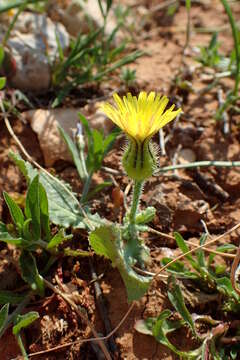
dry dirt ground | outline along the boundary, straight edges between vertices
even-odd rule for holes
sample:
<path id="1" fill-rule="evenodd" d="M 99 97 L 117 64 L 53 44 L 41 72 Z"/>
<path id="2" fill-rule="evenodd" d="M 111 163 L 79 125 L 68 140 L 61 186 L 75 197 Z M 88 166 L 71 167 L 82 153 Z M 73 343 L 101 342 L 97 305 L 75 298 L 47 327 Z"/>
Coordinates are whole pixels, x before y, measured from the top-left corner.
<path id="1" fill-rule="evenodd" d="M 183 58 L 183 48 L 185 43 L 186 11 L 183 4 L 173 17 L 167 17 L 165 9 L 153 12 L 136 38 L 136 47 L 147 50 L 148 54 L 140 58 L 132 67 L 136 69 L 137 77 L 136 92 L 140 89 L 151 90 L 167 94 L 173 102 L 180 102 L 184 112 L 179 122 L 165 131 L 168 136 L 165 156 L 160 153 L 160 165 L 171 164 L 175 156 L 185 148 L 197 160 L 239 160 L 239 131 L 240 115 L 231 118 L 231 133 L 225 137 L 222 132 L 222 125 L 216 122 L 213 117 L 218 105 L 216 88 L 207 94 L 182 92 L 174 84 L 174 78 L 181 72 L 186 79 L 192 82 L 194 89 L 199 90 L 209 84 L 203 80 L 199 70 L 191 71 L 197 64 L 193 50 L 195 46 L 209 44 L 210 33 L 191 32 L 190 46 Z M 211 168 L 188 171 L 181 170 L 176 174 L 160 175 L 152 178 L 146 183 L 141 206 L 150 205 L 157 207 L 157 215 L 151 226 L 169 235 L 178 230 L 188 240 L 197 241 L 204 228 L 200 220 L 204 220 L 211 234 L 221 234 L 237 223 L 240 217 L 240 172 L 238 168 L 229 169 Z M 24 341 L 28 352 L 32 353 L 73 341 L 80 336 L 89 336 L 89 330 L 79 320 L 77 316 L 61 298 L 49 291 L 44 299 L 35 299 L 27 309 L 39 311 L 40 319 L 25 331 Z M 135 321 L 141 318 L 158 315 L 163 309 L 170 306 L 166 296 L 166 284 L 161 279 L 153 283 L 148 293 L 133 309 L 126 320 L 117 332 L 115 338 L 118 348 L 116 358 L 129 360 L 144 359 L 177 359 L 167 348 L 162 346 L 149 336 L 139 334 L 134 329 Z M 87 259 L 70 259 L 59 260 L 51 274 L 53 280 L 57 273 L 69 290 L 78 292 L 77 301 L 86 308 L 95 327 L 100 334 L 104 332 L 94 298 L 94 292 Z M 114 329 L 129 308 L 124 287 L 118 272 L 106 261 L 94 256 L 94 263 L 98 274 L 104 274 L 99 281 L 105 297 L 109 318 Z M 0 192 L 4 191 L 23 194 L 26 189 L 26 185 L 15 166 L 10 162 L 7 155 L 9 148 L 16 149 L 15 143 L 2 123 L 0 130 Z M 219 1 L 216 0 L 194 4 L 191 13 L 191 24 L 196 28 L 220 28 L 226 26 L 227 18 Z M 171 256 L 179 254 L 174 241 L 154 234 L 147 234 L 145 240 L 151 251 L 152 262 L 147 269 L 154 272 L 159 271 L 161 258 L 167 254 Z M 14 251 L 1 244 L 0 249 L 1 260 L 0 273 L 0 289 L 16 289 L 23 285 L 13 265 L 7 259 L 18 255 Z M 18 119 L 12 119 L 14 131 L 28 151 L 40 164 L 44 166 L 43 159 L 37 138 L 30 128 Z M 34 357 L 34 359 L 95 359 L 96 355 L 89 344 L 71 346 L 52 352 Z M 121 219 L 123 208 L 118 214 L 114 209 L 112 194 L 113 187 L 103 192 L 91 205 L 103 217 L 116 221 Z M 10 329 L 0 341 L 1 359 L 8 360 L 19 356 L 19 351 Z M 55 165 L 57 172 L 71 183 L 76 191 L 82 191 L 72 164 L 60 163 Z M 120 146 L 123 142 L 121 137 L 105 161 L 105 165 L 119 170 L 121 155 Z M 228 52 L 233 46 L 230 28 L 226 27 L 225 31 L 220 32 L 221 50 Z M 187 333 L 180 333 L 175 343 L 179 348 L 187 350 L 193 345 Z M 75 235 L 81 247 L 87 247 L 86 234 L 79 231 Z M 126 176 L 115 176 L 115 180 L 124 191 L 128 183 Z M 141 1 L 142 5 L 151 11 L 160 1 Z M 8 220 L 7 210 L 0 196 L 0 210 L 3 220 Z M 223 240 L 238 244 L 238 236 L 236 232 Z M 100 171 L 94 179 L 96 183 L 107 176 Z M 233 4 L 236 18 L 240 15 L 240 4 Z M 222 84 L 227 89 L 233 85 L 230 80 Z M 203 314 L 206 306 L 211 307 L 211 302 L 201 306 Z M 128 202 L 131 195 L 129 191 Z"/>

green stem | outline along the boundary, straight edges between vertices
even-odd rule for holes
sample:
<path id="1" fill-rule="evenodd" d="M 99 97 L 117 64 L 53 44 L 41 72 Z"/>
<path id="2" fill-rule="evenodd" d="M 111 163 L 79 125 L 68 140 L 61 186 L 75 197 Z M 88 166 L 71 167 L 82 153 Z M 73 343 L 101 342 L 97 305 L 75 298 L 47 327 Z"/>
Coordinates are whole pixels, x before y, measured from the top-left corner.
<path id="1" fill-rule="evenodd" d="M 18 343 L 19 346 L 24 360 L 28 360 L 28 356 L 26 351 L 24 347 L 24 345 L 22 341 L 22 339 L 20 335 L 20 334 L 19 332 L 16 336 Z"/>
<path id="2" fill-rule="evenodd" d="M 223 5 L 228 16 L 232 31 L 233 38 L 234 40 L 234 44 L 236 56 L 236 73 L 235 80 L 234 95 L 237 96 L 238 92 L 239 83 L 240 79 L 240 57 L 238 43 L 238 32 L 234 18 L 232 14 L 232 12 L 227 0 L 221 0 L 222 4 Z"/>
<path id="3" fill-rule="evenodd" d="M 136 216 L 140 199 L 141 194 L 143 185 L 143 181 L 139 181 L 135 180 L 134 187 L 132 203 L 130 212 L 129 216 L 129 220 L 130 224 L 134 225 L 135 224 Z"/>
<path id="4" fill-rule="evenodd" d="M 92 179 L 92 173 L 90 173 L 84 184 L 83 190 L 81 198 L 81 203 L 84 203 L 86 201 L 87 195 L 88 194 Z"/>
<path id="5" fill-rule="evenodd" d="M 194 162 L 190 163 L 173 165 L 160 168 L 157 174 L 166 172 L 171 171 L 178 169 L 186 169 L 200 167 L 206 167 L 210 166 L 221 167 L 240 167 L 240 161 L 197 161 L 199 162 Z"/>

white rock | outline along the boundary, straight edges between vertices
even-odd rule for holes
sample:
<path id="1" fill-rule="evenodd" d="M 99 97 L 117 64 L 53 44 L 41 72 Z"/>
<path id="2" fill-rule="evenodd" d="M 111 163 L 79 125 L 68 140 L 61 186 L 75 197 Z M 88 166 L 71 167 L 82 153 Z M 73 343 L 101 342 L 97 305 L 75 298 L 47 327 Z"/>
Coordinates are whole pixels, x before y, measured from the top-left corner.
<path id="1" fill-rule="evenodd" d="M 84 108 L 52 109 L 48 110 L 40 109 L 24 112 L 22 115 L 30 124 L 33 130 L 37 134 L 40 146 L 44 157 L 45 166 L 50 167 L 58 160 L 72 161 L 70 154 L 65 143 L 60 136 L 58 129 L 59 124 L 71 137 L 76 128 L 79 121 L 78 112 L 88 113 L 88 105 Z M 99 106 L 99 103 L 91 104 L 92 114 L 87 117 L 91 127 L 108 134 L 114 125 L 110 120 L 103 116 L 104 115 L 95 108 Z"/>
<path id="2" fill-rule="evenodd" d="M 59 124 L 71 137 L 72 135 L 72 130 L 76 128 L 78 120 L 77 109 L 56 109 L 48 110 L 38 109 L 28 111 L 22 114 L 25 119 L 29 121 L 34 132 L 36 132 L 38 137 L 40 146 L 44 157 L 46 167 L 50 167 L 58 160 L 62 160 L 71 161 L 71 157 L 66 145 L 59 134 L 58 127 Z"/>
<path id="3" fill-rule="evenodd" d="M 48 59 L 53 60 L 57 52 L 56 33 L 58 37 L 63 50 L 69 46 L 69 36 L 62 24 L 58 23 L 54 23 L 44 15 L 25 12 L 20 14 L 20 15 L 14 29 L 12 37 L 8 41 L 8 45 L 13 56 L 16 62 L 16 73 L 10 80 L 11 85 L 23 91 L 45 92 L 51 84 L 51 71 Z"/>

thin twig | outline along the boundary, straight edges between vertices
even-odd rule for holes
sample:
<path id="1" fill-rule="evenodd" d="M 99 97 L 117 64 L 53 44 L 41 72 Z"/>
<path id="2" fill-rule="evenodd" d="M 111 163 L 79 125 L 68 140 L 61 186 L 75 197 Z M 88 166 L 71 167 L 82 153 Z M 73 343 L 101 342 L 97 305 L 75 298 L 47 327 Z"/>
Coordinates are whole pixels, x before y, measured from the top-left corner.
<path id="1" fill-rule="evenodd" d="M 235 256 L 234 254 L 230 254 L 222 253 L 222 252 L 210 249 L 207 246 L 206 248 L 206 243 L 203 248 L 206 252 L 213 253 L 216 255 L 217 255 L 228 258 L 235 258 Z M 175 240 L 175 237 L 171 235 L 163 233 L 149 227 L 148 226 L 148 231 L 159 235 L 166 238 L 173 240 Z M 188 244 L 195 247 L 196 247 L 200 246 L 188 240 L 187 243 Z"/>
<path id="2" fill-rule="evenodd" d="M 98 277 L 93 264 L 92 259 L 89 259 L 90 270 L 94 288 L 97 306 L 102 320 L 104 324 L 105 330 L 106 333 L 110 333 L 112 331 L 112 327 L 108 316 L 108 313 L 104 299 L 104 294 L 103 296 L 102 290 L 98 281 Z M 117 345 L 116 345 L 114 337 L 110 337 L 109 340 L 109 346 L 112 353 L 115 354 L 117 353 Z"/>
<path id="3" fill-rule="evenodd" d="M 84 322 L 84 323 L 88 325 L 91 330 L 93 334 L 96 339 L 95 341 L 96 341 L 103 352 L 107 360 L 111 360 L 111 357 L 109 353 L 103 340 L 99 339 L 98 340 L 98 335 L 96 331 L 93 326 L 89 320 L 86 313 L 85 315 L 74 302 L 68 296 L 53 285 L 48 281 L 45 279 L 43 279 L 44 282 L 47 287 L 48 287 L 57 294 L 61 296 L 74 310 Z"/>
<path id="4" fill-rule="evenodd" d="M 55 181 L 59 183 L 64 189 L 73 199 L 75 201 L 77 201 L 79 207 L 82 212 L 86 222 L 90 230 L 91 228 L 91 231 L 94 227 L 91 222 L 83 208 L 76 197 L 74 195 L 57 177 L 55 177 L 45 169 L 38 164 L 31 156 L 24 147 L 14 132 L 14 131 L 9 121 L 6 113 L 4 109 L 2 102 L 0 98 L 0 105 L 3 112 L 3 113 L 5 124 L 10 134 L 13 138 L 19 147 L 22 152 L 28 160 L 30 162 L 40 170 Z"/>
<path id="5" fill-rule="evenodd" d="M 129 315 L 136 303 L 137 302 L 132 302 L 132 303 L 128 310 L 116 327 L 106 336 L 102 337 L 85 339 L 80 340 L 76 340 L 76 341 L 60 345 L 57 346 L 49 349 L 33 353 L 27 355 L 30 357 L 40 355 L 54 351 L 56 351 L 70 346 L 88 342 L 91 342 L 101 340 L 103 341 L 108 339 L 115 334 L 125 321 Z"/>
<path id="6" fill-rule="evenodd" d="M 168 263 L 164 266 L 155 274 L 154 278 L 156 278 L 161 272 L 165 270 L 171 265 L 177 261 L 194 252 L 200 249 L 205 249 L 203 248 L 214 243 L 220 240 L 226 236 L 227 235 L 236 230 L 240 227 L 240 223 L 239 223 L 223 234 L 212 240 L 202 245 L 200 245 L 195 248 L 190 250 L 185 253 L 180 255 Z"/>

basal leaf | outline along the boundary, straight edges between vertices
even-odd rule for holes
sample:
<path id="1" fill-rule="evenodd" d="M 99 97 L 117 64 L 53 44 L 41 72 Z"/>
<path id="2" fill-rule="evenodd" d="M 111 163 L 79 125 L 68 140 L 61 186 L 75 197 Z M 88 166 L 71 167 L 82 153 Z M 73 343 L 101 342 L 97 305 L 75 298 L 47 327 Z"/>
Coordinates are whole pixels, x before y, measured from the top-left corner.
<path id="1" fill-rule="evenodd" d="M 31 218 L 32 220 L 32 229 L 34 240 L 36 240 L 40 239 L 41 235 L 40 211 L 40 206 L 39 185 L 39 175 L 38 176 L 37 174 L 31 182 L 29 186 L 26 198 L 26 203 L 25 212 L 28 219 Z"/>
<path id="2" fill-rule="evenodd" d="M 198 338 L 200 338 L 199 337 L 196 331 L 191 315 L 188 310 L 185 304 L 183 296 L 181 290 L 180 286 L 178 285 L 174 276 L 169 277 L 169 284 L 168 297 L 174 307 L 185 321 L 191 329 L 194 335 Z"/>
<path id="3" fill-rule="evenodd" d="M 147 290 L 149 286 L 152 279 L 151 277 L 145 277 L 138 274 L 131 268 L 131 260 L 128 255 L 124 246 L 120 238 L 121 235 L 119 230 L 113 226 L 103 226 L 90 233 L 89 240 L 91 246 L 98 255 L 101 255 L 111 260 L 113 265 L 117 267 L 120 273 L 126 287 L 127 292 L 129 301 L 137 300 L 143 296 Z"/>
<path id="4" fill-rule="evenodd" d="M 25 281 L 29 284 L 32 290 L 37 291 L 42 295 L 44 294 L 44 283 L 42 278 L 39 273 L 37 268 L 36 261 L 31 252 L 27 251 L 23 250 L 19 259 L 19 263 L 21 271 L 21 275 L 24 280 Z"/>
<path id="5" fill-rule="evenodd" d="M 46 238 L 47 242 L 50 239 L 51 235 L 50 225 L 49 220 L 48 201 L 47 195 L 45 190 L 42 184 L 40 182 L 39 187 L 39 192 L 40 212 L 40 219 L 41 227 L 43 234 L 42 233 L 42 238 Z"/>
<path id="6" fill-rule="evenodd" d="M 58 179 L 53 177 L 48 176 L 46 173 L 40 172 L 40 182 L 45 189 L 47 194 L 49 207 L 49 215 L 51 220 L 54 224 L 59 225 L 63 227 L 86 228 L 83 217 L 81 209 L 79 203 L 74 194 L 71 190 L 69 185 Z M 28 182 L 32 180 L 36 175 L 38 173 L 36 169 L 33 168 L 31 164 L 23 160 L 20 155 L 12 152 L 10 152 L 10 156 L 23 174 L 26 178 Z"/>
<path id="7" fill-rule="evenodd" d="M 18 226 L 22 227 L 24 222 L 24 217 L 23 213 L 21 209 L 15 201 L 10 197 L 8 193 L 4 192 L 3 191 L 3 195 L 9 209 L 12 219 L 16 226 Z"/>
<path id="8" fill-rule="evenodd" d="M 61 229 L 50 241 L 48 244 L 47 248 L 50 249 L 51 249 L 58 246 L 59 245 L 64 241 L 72 238 L 74 236 L 72 235 L 66 235 L 64 229 Z"/>
<path id="9" fill-rule="evenodd" d="M 8 233 L 6 225 L 1 222 L 0 223 L 0 241 L 14 245 L 20 247 L 29 245 L 28 244 L 28 242 L 21 238 L 22 237 L 16 238 L 13 237 Z"/>

